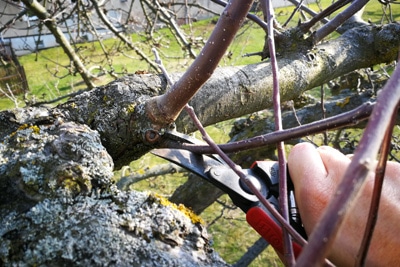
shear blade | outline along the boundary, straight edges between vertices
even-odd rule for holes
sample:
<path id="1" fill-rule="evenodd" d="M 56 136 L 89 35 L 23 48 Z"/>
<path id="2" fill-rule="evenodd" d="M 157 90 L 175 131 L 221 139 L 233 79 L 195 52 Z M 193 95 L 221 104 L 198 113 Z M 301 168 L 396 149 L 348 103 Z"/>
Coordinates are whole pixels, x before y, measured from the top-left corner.
<path id="1" fill-rule="evenodd" d="M 207 173 L 210 168 L 214 166 L 224 166 L 224 164 L 217 160 L 212 157 L 206 155 L 196 154 L 191 152 L 187 150 L 179 149 L 162 148 L 160 149 L 154 149 L 150 152 L 155 155 L 165 159 L 178 165 L 198 175 L 207 180 L 209 180 Z"/>

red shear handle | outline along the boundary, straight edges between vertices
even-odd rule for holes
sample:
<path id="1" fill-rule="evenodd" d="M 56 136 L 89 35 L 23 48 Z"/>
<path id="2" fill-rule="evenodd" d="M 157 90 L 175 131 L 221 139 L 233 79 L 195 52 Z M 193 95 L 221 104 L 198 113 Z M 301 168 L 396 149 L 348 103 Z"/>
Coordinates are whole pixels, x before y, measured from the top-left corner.
<path id="1" fill-rule="evenodd" d="M 274 249 L 282 256 L 284 252 L 283 239 L 283 235 L 281 227 L 259 207 L 254 207 L 249 209 L 246 215 L 246 220 Z M 300 255 L 302 248 L 299 244 L 293 242 L 293 248 L 296 259 Z"/>

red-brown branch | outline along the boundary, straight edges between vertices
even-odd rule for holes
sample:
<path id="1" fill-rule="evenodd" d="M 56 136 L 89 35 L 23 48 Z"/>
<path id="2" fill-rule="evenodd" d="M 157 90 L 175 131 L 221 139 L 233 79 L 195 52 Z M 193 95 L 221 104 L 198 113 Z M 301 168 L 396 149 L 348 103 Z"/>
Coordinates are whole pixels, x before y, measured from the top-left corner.
<path id="1" fill-rule="evenodd" d="M 372 113 L 368 124 L 357 149 L 351 162 L 345 173 L 342 181 L 339 185 L 321 220 L 310 236 L 308 245 L 305 246 L 302 253 L 298 259 L 297 266 L 317 266 L 321 264 L 328 253 L 342 224 L 347 213 L 354 202 L 356 195 L 362 187 L 365 182 L 367 175 L 372 171 L 376 156 L 381 146 L 385 133 L 391 122 L 390 118 L 397 108 L 400 100 L 400 68 L 396 68 L 392 76 L 378 96 L 377 102 Z"/>
<path id="2" fill-rule="evenodd" d="M 225 8 L 220 17 L 215 28 L 201 52 L 193 63 L 181 78 L 173 85 L 171 89 L 164 94 L 149 101 L 146 107 L 149 117 L 155 125 L 161 125 L 161 127 L 174 121 L 180 113 L 184 107 L 201 87 L 210 77 L 216 68 L 243 22 L 252 4 L 253 0 L 232 0 Z"/>
<path id="3" fill-rule="evenodd" d="M 373 233 L 377 220 L 380 201 L 383 185 L 387 161 L 390 150 L 391 143 L 391 139 L 397 113 L 397 109 L 392 116 L 390 125 L 387 130 L 385 134 L 380 153 L 380 157 L 378 163 L 375 173 L 374 187 L 372 195 L 371 203 L 365 231 L 364 235 L 357 258 L 356 266 L 365 266 L 365 262 L 368 251 L 372 238 Z"/>

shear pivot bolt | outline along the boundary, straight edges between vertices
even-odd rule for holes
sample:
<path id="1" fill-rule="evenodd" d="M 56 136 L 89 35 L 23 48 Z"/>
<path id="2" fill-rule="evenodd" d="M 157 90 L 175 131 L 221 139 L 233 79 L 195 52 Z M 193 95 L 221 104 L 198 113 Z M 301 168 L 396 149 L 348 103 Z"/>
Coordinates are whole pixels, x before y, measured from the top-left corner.
<path id="1" fill-rule="evenodd" d="M 255 188 L 256 190 L 260 191 L 262 187 L 260 181 L 256 178 L 252 176 L 247 176 L 246 178 L 247 182 L 252 184 Z M 248 185 L 240 180 L 240 184 L 243 190 L 247 192 L 248 193 L 253 194 L 252 190 L 248 187 Z"/>
<path id="2" fill-rule="evenodd" d="M 221 174 L 218 170 L 214 169 L 212 171 L 214 176 L 220 176 Z"/>

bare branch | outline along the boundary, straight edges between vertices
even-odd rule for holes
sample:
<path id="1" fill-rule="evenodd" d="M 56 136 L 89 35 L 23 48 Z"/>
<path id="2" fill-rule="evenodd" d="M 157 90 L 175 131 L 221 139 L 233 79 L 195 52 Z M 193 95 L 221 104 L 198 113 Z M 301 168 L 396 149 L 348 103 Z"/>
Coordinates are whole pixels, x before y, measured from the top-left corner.
<path id="1" fill-rule="evenodd" d="M 232 153 L 267 145 L 304 136 L 322 132 L 328 129 L 333 129 L 355 124 L 366 119 L 368 119 L 372 111 L 374 104 L 368 102 L 351 111 L 329 118 L 313 122 L 289 129 L 286 129 L 278 132 L 274 132 L 251 138 L 243 141 L 239 141 L 226 144 L 218 145 L 225 153 Z M 196 153 L 204 153 L 202 154 L 212 153 L 208 146 L 204 146 L 187 144 L 182 144 L 186 149 Z"/>
<path id="2" fill-rule="evenodd" d="M 164 95 L 156 98 L 148 103 L 146 107 L 150 118 L 154 123 L 163 125 L 173 122 L 178 116 L 185 105 L 208 79 L 212 74 L 229 46 L 242 23 L 253 1 L 249 0 L 239 1 L 241 0 L 233 0 L 225 9 L 220 18 L 214 30 L 200 54 L 178 82 Z"/>
<path id="3" fill-rule="evenodd" d="M 153 9 L 154 14 L 160 12 L 161 16 L 158 18 L 162 21 L 165 22 L 168 27 L 170 27 L 174 35 L 177 40 L 189 53 L 192 58 L 196 58 L 196 54 L 194 50 L 192 49 L 191 45 L 186 39 L 184 35 L 181 31 L 174 18 L 169 14 L 168 13 L 165 8 L 162 7 L 158 1 L 154 1 L 154 7 L 149 1 L 145 0 L 140 0 L 145 3 L 152 9 Z"/>
<path id="4" fill-rule="evenodd" d="M 270 55 L 272 72 L 273 86 L 273 105 L 274 113 L 275 131 L 279 131 L 283 130 L 282 121 L 279 80 L 279 70 L 276 57 L 274 34 L 274 14 L 271 0 L 265 0 L 266 5 L 265 9 L 266 13 L 268 34 L 267 39 Z M 279 203 L 280 213 L 285 220 L 289 223 L 288 193 L 287 182 L 287 164 L 284 147 L 284 143 L 282 141 L 277 143 L 279 171 Z M 284 261 L 287 266 L 293 266 L 295 262 L 292 241 L 286 229 L 284 229 L 283 232 L 284 249 L 283 253 Z"/>
<path id="5" fill-rule="evenodd" d="M 390 119 L 398 106 L 400 98 L 400 68 L 397 67 L 390 79 L 378 96 L 377 103 L 370 117 L 368 125 L 351 162 L 346 171 L 343 180 L 339 185 L 334 196 L 326 209 L 318 225 L 309 237 L 309 244 L 305 247 L 297 262 L 298 266 L 313 266 L 321 264 L 323 259 L 327 256 L 330 248 L 335 240 L 335 236 L 342 224 L 347 211 L 350 209 L 358 192 L 364 183 L 368 174 L 372 171 L 376 156 L 382 143 L 383 138 L 387 129 L 390 125 Z"/>
<path id="6" fill-rule="evenodd" d="M 335 16 L 330 22 L 326 24 L 315 32 L 313 35 L 313 43 L 317 43 L 322 40 L 326 36 L 334 31 L 348 19 L 351 17 L 363 8 L 369 1 L 370 0 L 354 0 L 351 5 L 342 12 Z"/>
<path id="7" fill-rule="evenodd" d="M 372 195 L 371 203 L 364 236 L 361 244 L 359 252 L 356 258 L 356 266 L 365 266 L 365 263 L 368 251 L 372 238 L 372 237 L 377 220 L 380 201 L 383 185 L 387 160 L 390 150 L 392 133 L 397 113 L 395 109 L 391 118 L 389 126 L 386 132 L 383 140 L 378 163 L 376 169 L 375 174 L 374 187 Z"/>
<path id="8" fill-rule="evenodd" d="M 304 33 L 307 32 L 318 22 L 330 15 L 337 10 L 351 2 L 351 0 L 342 0 L 335 2 L 327 8 L 321 12 L 317 14 L 315 14 L 311 20 L 300 25 L 300 27 Z M 331 22 L 329 21 L 325 22 L 327 23 L 327 24 Z"/>
<path id="9" fill-rule="evenodd" d="M 94 6 L 97 13 L 104 24 L 122 41 L 130 48 L 133 50 L 155 70 L 158 72 L 158 68 L 156 64 L 143 53 L 140 49 L 135 46 L 120 32 L 111 24 L 98 4 L 98 1 L 94 0 L 90 0 L 93 5 Z"/>
<path id="10" fill-rule="evenodd" d="M 21 0 L 37 17 L 41 19 L 46 26 L 54 36 L 59 44 L 63 49 L 73 63 L 78 72 L 81 76 L 88 88 L 94 88 L 95 86 L 91 80 L 90 75 L 86 69 L 82 62 L 73 49 L 61 30 L 57 25 L 53 18 L 50 15 L 42 5 L 35 0 Z"/>
<path id="11" fill-rule="evenodd" d="M 162 164 L 136 172 L 132 174 L 121 177 L 119 181 L 117 183 L 117 187 L 121 190 L 127 190 L 129 187 L 131 185 L 138 182 L 149 178 L 164 175 L 186 172 L 188 171 L 174 164 L 170 163 L 165 163 L 167 164 Z"/>
<path id="12" fill-rule="evenodd" d="M 4 24 L 1 28 L 0 26 L 0 33 L 1 33 L 5 30 L 11 25 L 15 23 L 15 21 L 16 21 L 22 17 L 26 14 L 27 14 L 28 10 L 26 9 L 24 9 L 17 14 L 13 18 L 6 22 Z"/>

